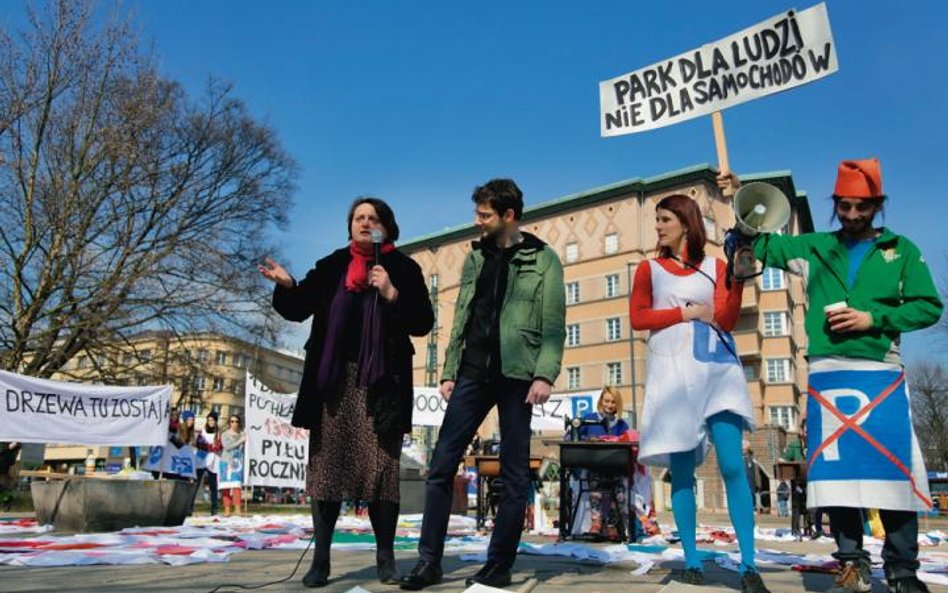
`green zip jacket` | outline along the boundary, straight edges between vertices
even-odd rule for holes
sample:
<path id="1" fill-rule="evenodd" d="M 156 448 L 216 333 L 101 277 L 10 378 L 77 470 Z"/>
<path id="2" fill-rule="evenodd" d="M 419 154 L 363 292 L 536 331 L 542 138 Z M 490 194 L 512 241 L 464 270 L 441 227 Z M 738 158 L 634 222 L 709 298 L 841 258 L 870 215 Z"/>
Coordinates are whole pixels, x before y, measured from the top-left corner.
<path id="1" fill-rule="evenodd" d="M 528 233 L 523 233 L 528 243 L 515 252 L 508 264 L 507 285 L 500 313 L 500 338 L 501 372 L 506 378 L 528 380 L 539 378 L 554 383 L 560 371 L 565 339 L 565 291 L 562 265 L 558 257 L 551 248 Z M 464 261 L 450 339 L 446 353 L 441 381 L 456 381 L 469 317 L 478 277 L 484 262 L 484 254 L 478 249 L 473 249 Z"/>
<path id="2" fill-rule="evenodd" d="M 809 301 L 805 324 L 809 341 L 808 352 L 810 356 L 841 356 L 881 361 L 898 353 L 900 333 L 928 327 L 939 320 L 943 307 L 928 267 L 916 245 L 886 228 L 882 228 L 881 233 L 859 266 L 853 287 L 848 286 L 849 252 L 838 232 L 811 233 L 798 236 L 759 235 L 754 244 L 755 256 L 768 267 L 779 268 L 803 276 Z M 873 326 L 866 332 L 835 333 L 830 331 L 823 306 L 845 300 L 851 308 L 871 313 Z"/>

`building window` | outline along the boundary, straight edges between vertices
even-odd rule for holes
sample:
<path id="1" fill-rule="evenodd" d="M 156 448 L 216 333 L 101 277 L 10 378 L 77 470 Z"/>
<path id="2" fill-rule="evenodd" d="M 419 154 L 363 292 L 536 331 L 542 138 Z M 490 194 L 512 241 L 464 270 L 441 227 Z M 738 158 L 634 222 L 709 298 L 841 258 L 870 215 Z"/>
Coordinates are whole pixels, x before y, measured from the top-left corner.
<path id="1" fill-rule="evenodd" d="M 580 388 L 580 367 L 567 367 L 567 388 L 570 390 L 576 390 Z"/>
<path id="2" fill-rule="evenodd" d="M 622 363 L 618 362 L 614 362 L 612 363 L 607 363 L 607 385 L 613 386 L 622 384 Z"/>
<path id="3" fill-rule="evenodd" d="M 231 385 L 231 392 L 237 396 L 243 395 L 243 380 L 234 380 Z"/>
<path id="4" fill-rule="evenodd" d="M 192 379 L 192 384 L 195 391 L 200 392 L 204 390 L 206 385 L 206 379 L 204 375 L 195 375 Z"/>
<path id="5" fill-rule="evenodd" d="M 580 331 L 579 324 L 571 324 L 567 326 L 567 346 L 578 346 L 580 343 Z"/>
<path id="6" fill-rule="evenodd" d="M 789 431 L 795 429 L 796 425 L 796 410 L 794 406 L 770 406 L 770 425 L 779 426 Z"/>
<path id="7" fill-rule="evenodd" d="M 226 365 L 227 363 L 228 353 L 225 351 L 216 351 L 215 363 L 218 365 Z"/>
<path id="8" fill-rule="evenodd" d="M 757 369 L 755 365 L 743 365 L 743 369 L 744 375 L 746 380 L 750 381 L 758 379 L 757 373 Z"/>
<path id="9" fill-rule="evenodd" d="M 703 220 L 707 238 L 713 240 L 717 240 L 717 228 L 715 222 L 715 220 L 709 217 L 705 216 Z"/>
<path id="10" fill-rule="evenodd" d="M 778 359 L 767 359 L 766 364 L 767 372 L 766 379 L 768 383 L 783 383 L 791 381 L 790 374 L 790 359 L 784 358 Z"/>
<path id="11" fill-rule="evenodd" d="M 784 274 L 782 270 L 768 267 L 763 270 L 761 282 L 762 289 L 766 291 L 775 290 L 779 290 L 784 288 Z"/>
<path id="12" fill-rule="evenodd" d="M 140 386 L 147 386 L 149 383 L 149 379 L 147 376 L 143 375 L 139 375 L 137 378 L 137 385 Z"/>
<path id="13" fill-rule="evenodd" d="M 205 349 L 200 349 L 197 354 L 197 360 L 202 363 L 205 363 L 209 361 L 209 352 Z"/>
<path id="14" fill-rule="evenodd" d="M 764 312 L 763 316 L 764 328 L 763 332 L 766 337 L 784 336 L 787 335 L 787 330 L 786 317 L 784 312 Z"/>
<path id="15" fill-rule="evenodd" d="M 89 365 L 89 358 L 85 356 L 79 356 L 77 360 L 77 368 L 87 368 Z"/>
<path id="16" fill-rule="evenodd" d="M 610 233 L 605 236 L 605 246 L 604 244 L 606 254 L 613 254 L 618 252 L 619 248 L 618 233 Z"/>
<path id="17" fill-rule="evenodd" d="M 123 354 L 123 364 L 126 366 L 130 366 L 133 364 L 134 360 L 134 356 L 131 352 L 127 352 Z"/>
<path id="18" fill-rule="evenodd" d="M 225 387 L 225 382 L 224 378 L 220 377 L 214 377 L 213 384 L 213 388 L 215 392 L 219 392 L 224 391 Z"/>
<path id="19" fill-rule="evenodd" d="M 621 339 L 621 318 L 610 318 L 606 320 L 606 331 L 607 341 L 616 341 Z"/>
<path id="20" fill-rule="evenodd" d="M 566 262 L 575 262 L 578 258 L 579 255 L 578 250 L 578 243 L 573 242 L 566 245 L 565 256 Z"/>
<path id="21" fill-rule="evenodd" d="M 578 303 L 580 298 L 579 287 L 579 282 L 570 282 L 566 284 L 566 300 L 567 304 L 574 304 Z"/>
<path id="22" fill-rule="evenodd" d="M 152 357 L 152 352 L 150 349 L 146 349 L 139 352 L 139 357 L 141 361 L 147 362 L 151 361 Z"/>
<path id="23" fill-rule="evenodd" d="M 606 298 L 613 298 L 618 296 L 619 286 L 619 274 L 610 274 L 606 276 L 606 283 L 605 294 Z"/>
<path id="24" fill-rule="evenodd" d="M 439 284 L 439 277 L 437 273 L 435 273 L 430 275 L 429 280 L 429 285 L 431 289 L 435 289 L 438 288 Z"/>

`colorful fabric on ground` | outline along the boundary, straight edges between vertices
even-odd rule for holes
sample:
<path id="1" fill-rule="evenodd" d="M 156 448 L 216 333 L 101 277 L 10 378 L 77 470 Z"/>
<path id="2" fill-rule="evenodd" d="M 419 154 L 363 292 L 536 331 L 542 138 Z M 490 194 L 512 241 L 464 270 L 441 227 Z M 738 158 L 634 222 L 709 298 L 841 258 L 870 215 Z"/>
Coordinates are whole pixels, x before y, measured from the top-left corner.
<path id="1" fill-rule="evenodd" d="M 128 528 L 119 532 L 61 536 L 50 533 L 38 534 L 35 520 L 0 521 L 0 526 L 20 531 L 0 533 L 0 565 L 32 567 L 157 564 L 176 566 L 213 562 L 226 562 L 232 554 L 248 550 L 305 550 L 312 535 L 310 517 L 302 515 L 220 518 L 202 517 L 189 519 L 184 526 Z M 520 554 L 563 557 L 606 565 L 623 562 L 637 564 L 634 574 L 646 574 L 652 567 L 668 561 L 683 561 L 682 549 L 669 547 L 668 542 L 678 541 L 675 532 L 667 530 L 639 544 L 590 545 L 583 543 L 521 544 Z M 474 518 L 452 515 L 445 550 L 448 556 L 459 556 L 464 560 L 485 561 L 489 536 L 476 534 Z M 760 565 L 777 565 L 798 570 L 824 570 L 835 565 L 831 553 L 834 547 L 829 537 L 813 542 L 824 548 L 824 553 L 801 555 L 758 548 L 756 562 Z M 930 547 L 948 543 L 948 534 L 935 530 L 919 537 L 919 545 L 927 547 L 918 555 L 922 564 L 919 577 L 930 583 L 948 585 L 948 553 Z M 338 550 L 372 550 L 376 546 L 368 519 L 345 516 L 339 520 L 332 548 Z M 400 516 L 395 548 L 410 553 L 416 549 L 422 518 L 421 514 Z M 721 546 L 731 546 L 734 539 L 733 528 L 718 526 L 698 526 L 697 541 Z M 737 552 L 703 549 L 698 551 L 702 561 L 712 561 L 727 569 L 736 570 L 741 559 Z M 795 539 L 787 529 L 758 529 L 755 534 L 757 541 L 790 541 Z M 865 547 L 872 555 L 877 577 L 881 577 L 881 540 L 866 538 Z"/>

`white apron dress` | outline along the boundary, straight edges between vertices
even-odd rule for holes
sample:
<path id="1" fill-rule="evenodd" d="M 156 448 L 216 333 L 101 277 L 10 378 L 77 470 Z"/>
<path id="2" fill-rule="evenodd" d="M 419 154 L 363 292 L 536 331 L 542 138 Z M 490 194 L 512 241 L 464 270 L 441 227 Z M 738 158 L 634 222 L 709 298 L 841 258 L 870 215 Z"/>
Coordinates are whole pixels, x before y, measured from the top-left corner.
<path id="1" fill-rule="evenodd" d="M 670 467 L 670 453 L 695 451 L 696 466 L 704 462 L 709 442 L 706 418 L 727 410 L 743 417 L 747 430 L 754 431 L 755 423 L 742 366 L 735 355 L 736 347 L 730 334 L 699 321 L 676 323 L 667 328 L 650 332 L 647 344 L 646 378 L 639 462 L 649 465 Z M 654 259 L 643 263 L 650 266 L 651 274 L 653 309 L 680 308 L 688 303 L 713 305 L 716 273 L 716 259 L 706 256 L 699 269 L 705 274 L 696 272 L 683 276 L 672 274 Z"/>

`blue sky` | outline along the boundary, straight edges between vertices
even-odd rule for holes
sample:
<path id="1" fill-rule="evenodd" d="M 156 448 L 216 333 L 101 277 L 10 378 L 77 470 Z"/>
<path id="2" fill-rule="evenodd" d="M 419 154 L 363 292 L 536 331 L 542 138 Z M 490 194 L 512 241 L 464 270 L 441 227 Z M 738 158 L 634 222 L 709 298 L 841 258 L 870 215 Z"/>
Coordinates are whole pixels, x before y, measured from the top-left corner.
<path id="1" fill-rule="evenodd" d="M 345 243 L 345 211 L 356 194 L 377 194 L 393 204 L 405 239 L 471 220 L 470 190 L 496 175 L 516 178 L 529 205 L 628 178 L 653 175 L 716 159 L 709 117 L 649 132 L 608 139 L 599 138 L 598 82 L 648 65 L 728 35 L 791 8 L 804 9 L 812 5 L 758 0 L 719 2 L 518 1 L 514 2 L 370 1 L 270 2 L 239 0 L 125 0 L 125 8 L 136 12 L 142 40 L 153 45 L 163 72 L 197 93 L 209 75 L 233 82 L 253 113 L 271 123 L 302 169 L 291 226 L 283 241 L 288 265 L 300 275 L 319 257 Z M 818 230 L 826 229 L 838 160 L 876 155 L 882 162 L 885 191 L 891 199 L 885 223 L 920 244 L 939 282 L 948 278 L 948 250 L 938 216 L 944 206 L 943 188 L 948 131 L 943 114 L 948 95 L 943 59 L 948 53 L 948 2 L 903 2 L 828 1 L 827 6 L 839 57 L 839 72 L 820 81 L 735 107 L 724 113 L 732 166 L 737 173 L 789 169 L 800 189 L 808 192 Z M 905 340 L 909 360 L 932 354 L 932 332 L 921 332 Z M 935 356 L 945 360 L 944 344 Z"/>

